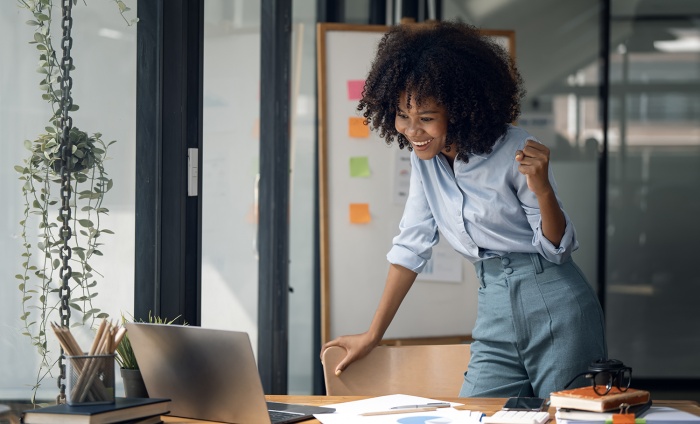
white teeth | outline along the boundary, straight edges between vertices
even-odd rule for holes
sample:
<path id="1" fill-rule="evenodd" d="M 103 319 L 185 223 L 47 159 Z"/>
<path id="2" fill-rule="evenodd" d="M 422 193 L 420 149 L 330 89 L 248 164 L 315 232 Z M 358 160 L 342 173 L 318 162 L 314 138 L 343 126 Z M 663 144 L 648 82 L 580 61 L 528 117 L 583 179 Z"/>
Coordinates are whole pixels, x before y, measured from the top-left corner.
<path id="1" fill-rule="evenodd" d="M 432 141 L 432 139 L 422 142 L 418 142 L 414 141 L 413 144 L 417 146 L 421 147 L 426 145 Z"/>

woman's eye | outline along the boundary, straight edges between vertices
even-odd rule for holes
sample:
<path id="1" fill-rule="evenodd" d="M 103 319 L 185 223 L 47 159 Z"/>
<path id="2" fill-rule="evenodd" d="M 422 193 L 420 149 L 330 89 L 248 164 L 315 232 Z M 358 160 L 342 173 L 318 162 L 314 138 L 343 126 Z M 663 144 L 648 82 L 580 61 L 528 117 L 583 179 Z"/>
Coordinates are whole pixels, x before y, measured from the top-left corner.
<path id="1" fill-rule="evenodd" d="M 421 118 L 421 121 L 425 122 L 429 122 L 433 120 L 433 118 L 423 117 L 425 118 Z"/>

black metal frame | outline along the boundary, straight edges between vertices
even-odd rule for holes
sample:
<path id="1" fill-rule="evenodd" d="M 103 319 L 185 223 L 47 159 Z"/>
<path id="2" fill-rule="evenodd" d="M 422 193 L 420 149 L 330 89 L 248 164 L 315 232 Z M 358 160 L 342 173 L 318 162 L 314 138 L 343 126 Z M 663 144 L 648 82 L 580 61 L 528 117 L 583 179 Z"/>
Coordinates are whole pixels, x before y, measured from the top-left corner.
<path id="1" fill-rule="evenodd" d="M 140 21 L 137 36 L 137 85 L 135 221 L 135 291 L 134 318 L 147 320 L 149 313 L 167 319 L 177 318 L 191 325 L 199 325 L 201 318 L 200 307 L 201 287 L 201 197 L 187 197 L 187 148 L 201 148 L 202 130 L 202 88 L 203 2 L 195 0 L 139 0 L 137 6 Z M 199 163 L 201 169 L 201 153 Z"/>
<path id="2" fill-rule="evenodd" d="M 258 221 L 259 282 L 258 317 L 258 365 L 263 387 L 266 394 L 286 394 L 288 385 L 289 233 L 289 226 L 290 118 L 289 111 L 290 99 L 292 2 L 287 0 L 261 0 L 261 73 L 260 96 L 261 101 L 260 122 L 260 167 Z"/>

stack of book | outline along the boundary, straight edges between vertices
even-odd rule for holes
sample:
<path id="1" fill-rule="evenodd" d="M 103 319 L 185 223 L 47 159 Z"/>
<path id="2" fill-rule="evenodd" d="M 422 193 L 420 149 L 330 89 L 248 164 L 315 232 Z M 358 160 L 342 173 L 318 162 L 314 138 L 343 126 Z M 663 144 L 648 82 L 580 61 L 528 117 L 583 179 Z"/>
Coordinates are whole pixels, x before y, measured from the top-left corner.
<path id="1" fill-rule="evenodd" d="M 101 404 L 73 406 L 62 404 L 24 411 L 22 421 L 25 424 L 151 424 L 161 423 L 161 415 L 167 414 L 170 410 L 170 399 L 152 398 L 125 398 L 117 397 L 114 404 Z"/>
<path id="2" fill-rule="evenodd" d="M 550 405 L 556 408 L 555 417 L 557 424 L 612 424 L 617 420 L 612 417 L 616 414 L 632 414 L 638 424 L 700 424 L 700 417 L 677 409 L 668 407 L 653 406 L 649 391 L 630 388 L 623 392 L 616 388 L 612 388 L 608 394 L 602 396 L 595 393 L 592 387 L 579 388 L 554 392 L 550 396 Z"/>
<path id="3" fill-rule="evenodd" d="M 651 397 L 648 391 L 630 388 L 623 392 L 614 387 L 605 395 L 596 394 L 592 386 L 584 387 L 554 392 L 550 396 L 550 405 L 556 408 L 555 418 L 559 424 L 604 423 L 608 421 L 612 422 L 613 415 L 621 413 L 634 414 L 635 418 L 648 410 L 651 405 Z"/>

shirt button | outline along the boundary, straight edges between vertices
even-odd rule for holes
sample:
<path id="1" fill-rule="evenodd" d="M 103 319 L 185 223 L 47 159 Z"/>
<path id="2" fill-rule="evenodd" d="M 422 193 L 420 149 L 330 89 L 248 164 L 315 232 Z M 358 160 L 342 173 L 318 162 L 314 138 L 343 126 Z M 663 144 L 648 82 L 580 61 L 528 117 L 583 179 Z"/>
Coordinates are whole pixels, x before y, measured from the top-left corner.
<path id="1" fill-rule="evenodd" d="M 509 268 L 505 268 L 504 271 L 507 274 L 512 274 L 513 270 L 512 268 L 508 267 Z"/>
<path id="2" fill-rule="evenodd" d="M 502 264 L 505 266 L 506 266 L 510 264 L 510 259 L 506 257 L 503 257 L 501 260 Z"/>

